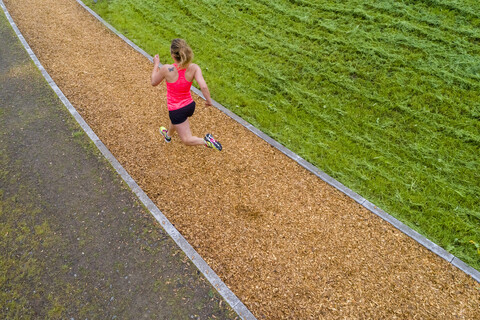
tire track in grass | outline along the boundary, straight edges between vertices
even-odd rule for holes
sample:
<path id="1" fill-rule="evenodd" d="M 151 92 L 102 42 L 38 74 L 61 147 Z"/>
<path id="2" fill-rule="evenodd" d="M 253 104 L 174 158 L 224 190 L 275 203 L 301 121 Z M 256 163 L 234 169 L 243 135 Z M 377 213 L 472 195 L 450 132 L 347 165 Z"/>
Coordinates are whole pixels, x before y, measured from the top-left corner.
<path id="1" fill-rule="evenodd" d="M 436 8 L 429 7 L 430 11 L 424 10 L 427 8 L 420 8 L 419 6 L 415 6 L 415 10 L 403 3 L 365 3 L 364 7 L 368 9 L 375 10 L 390 17 L 400 17 L 405 18 L 412 22 L 420 23 L 430 31 L 437 32 L 435 31 L 440 30 L 458 36 L 464 36 L 469 37 L 472 42 L 478 40 L 479 34 L 474 32 L 470 29 L 465 29 L 463 23 L 456 23 L 455 27 L 451 27 L 444 24 L 438 19 L 441 17 L 433 17 L 429 16 L 435 11 L 439 10 Z M 465 43 L 466 41 L 457 37 L 456 40 L 461 41 L 461 43 Z"/>

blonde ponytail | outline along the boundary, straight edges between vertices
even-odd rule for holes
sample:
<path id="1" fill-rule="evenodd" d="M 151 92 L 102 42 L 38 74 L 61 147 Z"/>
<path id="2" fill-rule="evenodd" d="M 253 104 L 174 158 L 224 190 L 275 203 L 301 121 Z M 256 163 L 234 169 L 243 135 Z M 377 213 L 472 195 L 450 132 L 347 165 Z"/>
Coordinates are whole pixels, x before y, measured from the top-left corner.
<path id="1" fill-rule="evenodd" d="M 185 40 L 177 38 L 177 39 L 172 40 L 171 47 L 171 52 L 175 59 L 179 63 L 179 67 L 182 69 L 187 68 L 190 63 L 193 59 L 193 52 L 192 50 L 186 42 Z"/>

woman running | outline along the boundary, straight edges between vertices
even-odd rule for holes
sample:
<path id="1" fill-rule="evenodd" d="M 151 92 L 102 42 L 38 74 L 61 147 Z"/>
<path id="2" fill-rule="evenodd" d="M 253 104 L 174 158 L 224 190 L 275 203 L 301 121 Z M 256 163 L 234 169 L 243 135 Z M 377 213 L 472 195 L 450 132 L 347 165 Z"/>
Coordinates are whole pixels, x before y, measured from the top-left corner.
<path id="1" fill-rule="evenodd" d="M 170 142 L 174 133 L 177 132 L 181 140 L 185 145 L 192 146 L 201 145 L 221 151 L 222 147 L 220 143 L 214 139 L 212 135 L 208 133 L 203 139 L 192 135 L 188 118 L 193 115 L 195 108 L 195 103 L 191 96 L 190 90 L 194 79 L 196 80 L 206 100 L 206 106 L 212 106 L 212 100 L 206 83 L 203 77 L 201 69 L 198 65 L 191 63 L 193 56 L 192 50 L 183 39 L 174 39 L 171 44 L 171 56 L 175 63 L 172 65 L 164 65 L 159 68 L 159 57 L 157 53 L 154 58 L 154 67 L 152 72 L 151 81 L 152 86 L 158 86 L 165 78 L 167 89 L 167 104 L 169 112 L 170 123 L 168 131 L 165 127 L 160 127 L 160 132 L 163 136 L 166 142 Z"/>

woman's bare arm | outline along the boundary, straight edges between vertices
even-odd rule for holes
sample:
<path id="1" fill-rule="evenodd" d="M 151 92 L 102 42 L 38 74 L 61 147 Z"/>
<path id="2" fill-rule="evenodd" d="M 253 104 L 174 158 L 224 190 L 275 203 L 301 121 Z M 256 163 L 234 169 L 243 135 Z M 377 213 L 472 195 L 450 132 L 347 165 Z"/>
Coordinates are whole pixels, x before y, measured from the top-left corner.
<path id="1" fill-rule="evenodd" d="M 159 68 L 159 57 L 157 53 L 154 58 L 154 66 L 151 77 L 151 82 L 152 86 L 156 86 L 162 82 L 164 80 L 165 76 L 165 66 L 162 66 L 162 68 Z"/>
<path id="2" fill-rule="evenodd" d="M 209 106 L 213 105 L 212 99 L 211 99 L 209 90 L 205 80 L 204 81 L 203 75 L 201 69 L 198 65 L 195 65 L 196 69 L 195 72 L 194 77 L 200 88 L 206 100 L 206 105 Z"/>

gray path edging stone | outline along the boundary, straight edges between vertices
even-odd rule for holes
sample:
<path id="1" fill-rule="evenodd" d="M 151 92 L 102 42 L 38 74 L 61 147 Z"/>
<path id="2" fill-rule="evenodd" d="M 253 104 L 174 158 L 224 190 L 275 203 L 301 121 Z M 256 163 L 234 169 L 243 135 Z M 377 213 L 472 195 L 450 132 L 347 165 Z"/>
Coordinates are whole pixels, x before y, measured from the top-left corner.
<path id="1" fill-rule="evenodd" d="M 420 244 L 469 275 L 475 280 L 480 283 L 480 272 L 465 263 L 436 244 L 401 222 L 361 196 L 345 186 L 293 152 L 252 125 L 213 99 L 213 105 L 234 120 L 242 125 L 250 131 L 280 151 L 303 167 L 327 183 L 340 191 L 364 207 L 416 241 Z M 147 53 L 123 35 L 80 0 L 75 0 L 112 31 L 126 42 L 133 48 L 153 62 L 153 58 Z M 198 88 L 192 87 L 192 91 L 196 94 L 205 99 L 202 93 Z"/>
<path id="2" fill-rule="evenodd" d="M 113 155 L 89 126 L 69 101 L 44 68 L 14 22 L 2 0 L 0 0 L 0 4 L 7 19 L 27 52 L 50 86 L 54 91 L 71 114 L 100 151 L 139 199 L 161 225 L 167 233 L 174 241 L 218 292 L 222 297 L 242 319 L 252 320 L 256 319 L 248 309 L 225 284 L 220 278 L 208 265 L 205 261 L 169 221 L 128 173 Z M 143 55 L 147 54 L 143 50 L 139 49 Z M 122 40 L 129 40 L 122 36 Z M 79 2 L 84 8 L 85 5 Z"/>

